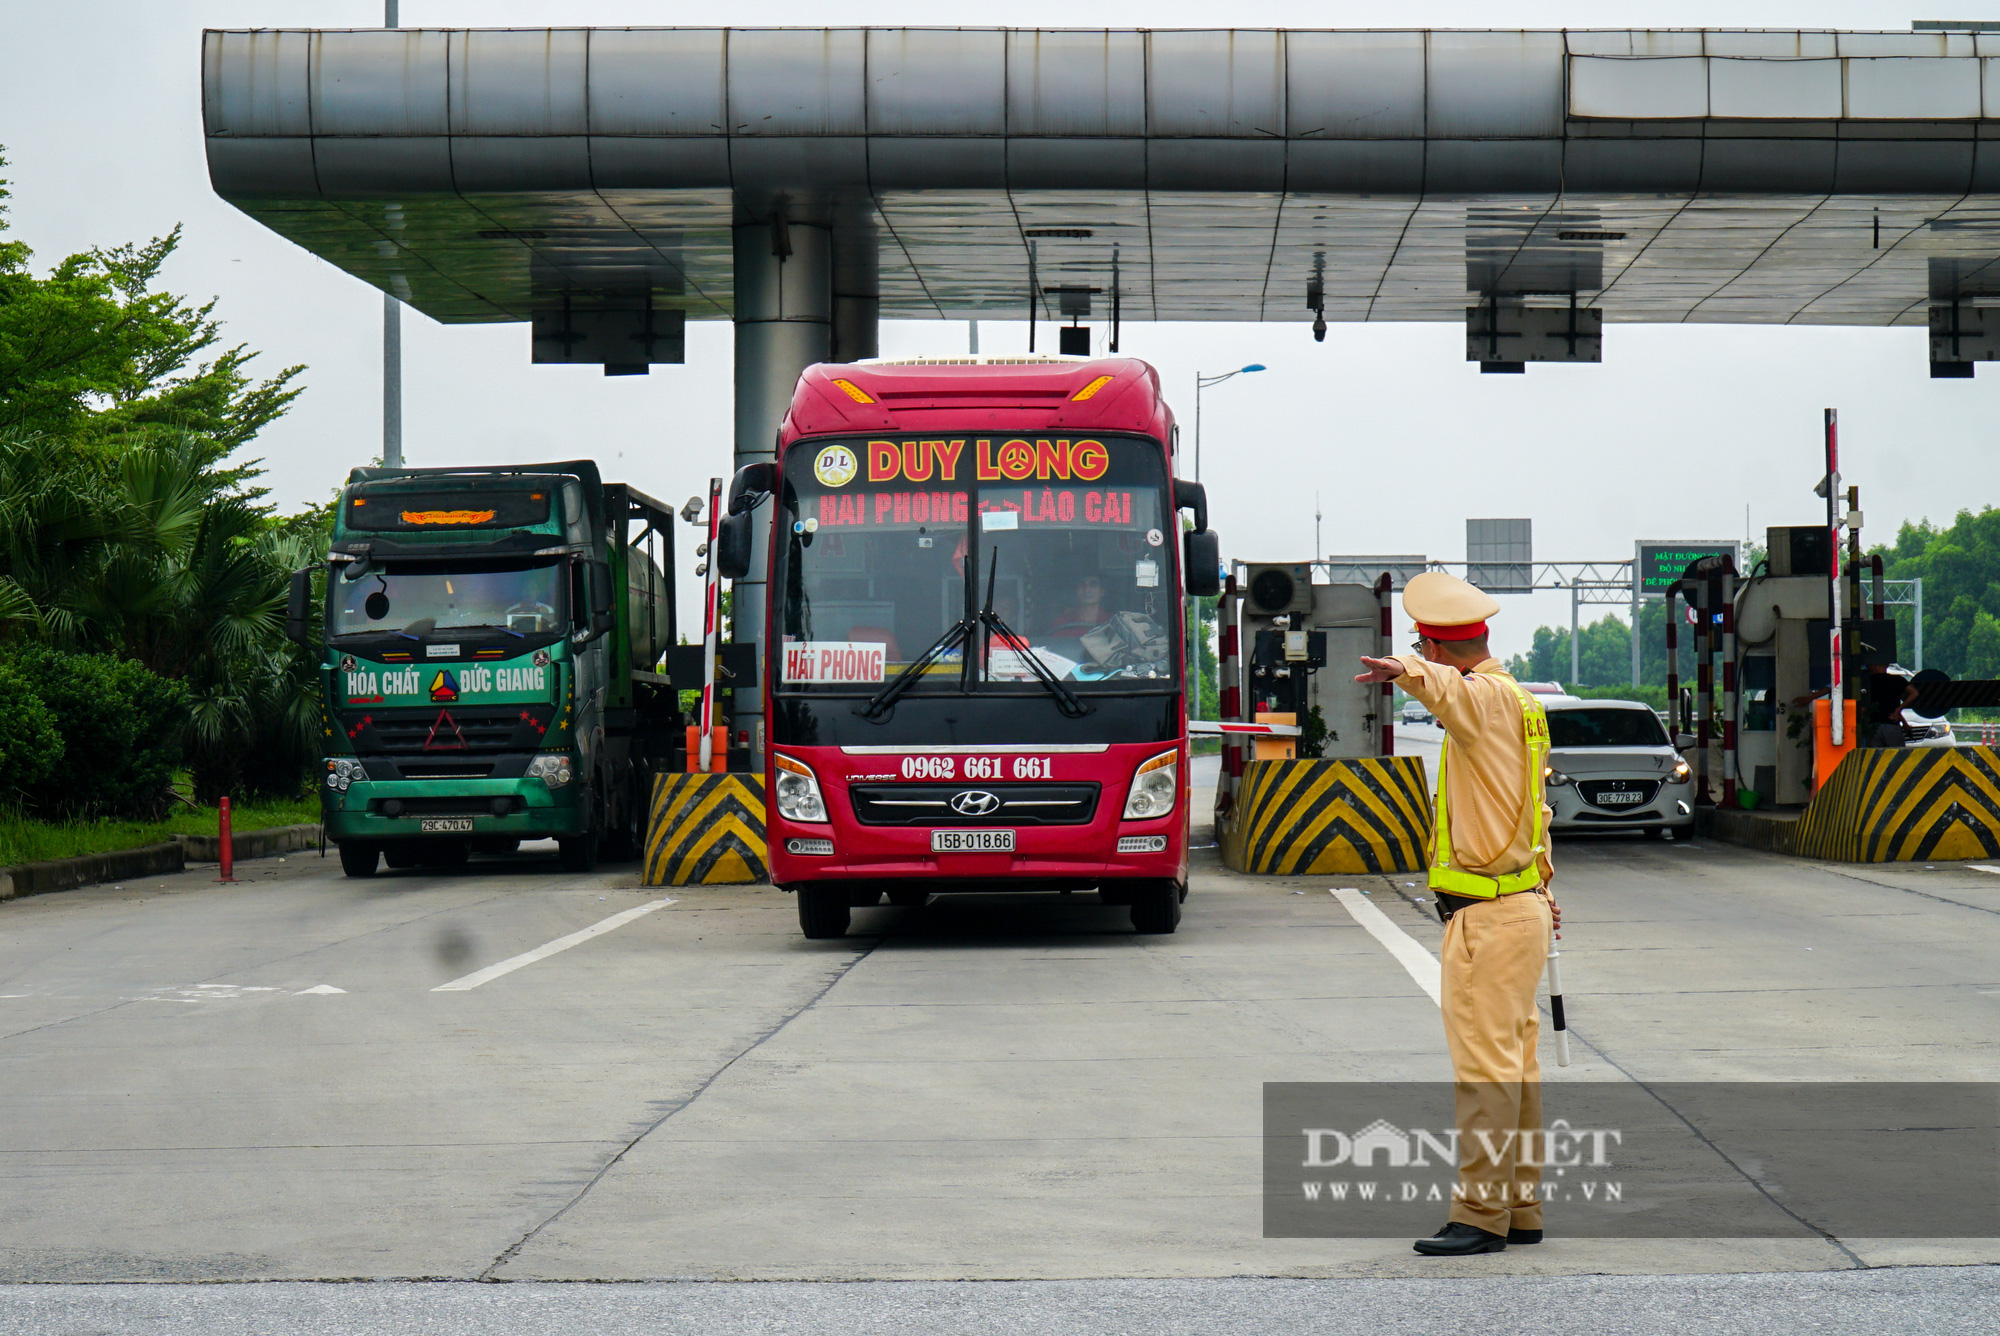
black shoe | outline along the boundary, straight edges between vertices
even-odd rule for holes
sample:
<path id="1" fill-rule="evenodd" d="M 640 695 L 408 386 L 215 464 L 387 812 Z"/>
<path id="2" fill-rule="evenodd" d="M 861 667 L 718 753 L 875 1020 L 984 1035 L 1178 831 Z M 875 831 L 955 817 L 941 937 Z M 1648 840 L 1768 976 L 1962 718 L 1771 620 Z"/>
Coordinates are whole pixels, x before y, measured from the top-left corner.
<path id="1" fill-rule="evenodd" d="M 1455 1221 L 1446 1224 L 1436 1235 L 1415 1241 L 1412 1248 L 1417 1253 L 1434 1256 L 1462 1256 L 1505 1251 L 1508 1241 L 1506 1237 L 1483 1230 L 1471 1225 Z"/>
<path id="2" fill-rule="evenodd" d="M 1543 1241 L 1543 1229 L 1532 1229 L 1510 1228 L 1506 1237 L 1507 1243 L 1511 1245 L 1529 1245 L 1538 1244 Z"/>

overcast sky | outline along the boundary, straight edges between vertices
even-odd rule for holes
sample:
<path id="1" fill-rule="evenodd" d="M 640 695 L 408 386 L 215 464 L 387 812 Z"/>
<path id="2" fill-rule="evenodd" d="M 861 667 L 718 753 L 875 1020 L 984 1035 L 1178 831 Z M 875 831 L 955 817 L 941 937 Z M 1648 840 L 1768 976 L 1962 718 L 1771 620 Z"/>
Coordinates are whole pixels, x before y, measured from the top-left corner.
<path id="1" fill-rule="evenodd" d="M 1930 381 L 1922 330 L 1614 325 L 1600 366 L 1541 366 L 1520 377 L 1483 377 L 1465 361 L 1460 325 L 1334 325 L 1321 345 L 1303 324 L 1126 324 L 1123 349 L 1159 366 L 1182 419 L 1192 419 L 1192 377 L 1260 361 L 1270 368 L 1204 395 L 1205 473 L 1227 556 L 1302 561 L 1314 553 L 1313 494 L 1325 510 L 1320 551 L 1461 557 L 1467 516 L 1531 516 L 1540 559 L 1629 558 L 1634 538 L 1738 537 L 1771 524 L 1816 522 L 1822 407 L 1841 409 L 1844 471 L 1861 486 L 1869 538 L 1889 538 L 1899 522 L 1994 504 L 2000 483 L 1993 447 L 2000 366 L 1971 381 Z M 205 172 L 199 106 L 199 38 L 203 27 L 380 25 L 381 3 L 224 3 L 219 0 L 0 0 L 0 139 L 9 161 L 11 227 L 44 267 L 73 251 L 187 229 L 166 285 L 197 298 L 216 296 L 227 339 L 261 351 L 264 370 L 302 362 L 306 394 L 258 443 L 275 498 L 288 505 L 319 498 L 380 449 L 380 301 L 378 292 L 282 240 L 213 196 Z M 441 326 L 414 312 L 405 314 L 406 457 L 412 464 L 598 457 L 609 476 L 681 500 L 730 466 L 731 335 L 727 323 L 689 324 L 686 365 L 610 380 L 593 368 L 530 367 L 525 326 Z M 1193 27 L 1504 27 L 1751 26 L 1906 30 L 1911 18 L 2000 19 L 2000 3 L 1946 3 L 1470 3 L 1237 0 L 1225 7 L 1174 0 L 1017 0 L 950 10 L 968 25 Z M 404 26 L 702 24 L 725 11 L 664 3 L 403 0 Z M 732 25 L 937 24 L 944 10 L 911 0 L 736 0 L 726 11 Z M 1568 622 L 1566 594 L 1505 598 L 1495 645 L 1505 654 L 1523 649 L 1535 624 Z M 963 351 L 963 323 L 885 322 L 884 355 Z M 1025 349 L 1025 325 L 981 322 L 983 351 Z"/>

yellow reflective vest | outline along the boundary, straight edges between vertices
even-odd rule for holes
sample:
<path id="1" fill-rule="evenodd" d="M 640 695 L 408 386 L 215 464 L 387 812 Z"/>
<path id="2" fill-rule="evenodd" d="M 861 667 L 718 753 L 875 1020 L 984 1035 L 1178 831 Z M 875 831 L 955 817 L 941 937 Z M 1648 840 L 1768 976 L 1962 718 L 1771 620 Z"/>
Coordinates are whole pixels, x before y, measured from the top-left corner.
<path id="1" fill-rule="evenodd" d="M 1494 878 L 1452 867 L 1447 772 L 1450 745 L 1449 734 L 1441 745 L 1436 799 L 1434 845 L 1427 881 L 1432 889 L 1459 896 L 1484 899 L 1539 888 L 1542 880 L 1538 862 L 1545 848 L 1544 771 L 1550 741 L 1546 710 L 1527 692 L 1511 679 L 1508 684 L 1521 704 L 1527 760 L 1522 792 L 1531 818 L 1530 862 L 1523 869 Z"/>

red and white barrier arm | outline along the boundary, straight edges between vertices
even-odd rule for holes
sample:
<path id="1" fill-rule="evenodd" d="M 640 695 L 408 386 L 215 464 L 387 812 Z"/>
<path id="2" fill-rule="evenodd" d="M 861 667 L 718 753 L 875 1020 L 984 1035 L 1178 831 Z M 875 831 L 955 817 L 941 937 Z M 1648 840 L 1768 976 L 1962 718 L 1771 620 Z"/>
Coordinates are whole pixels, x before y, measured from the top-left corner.
<path id="1" fill-rule="evenodd" d="M 1221 721 L 1190 720 L 1187 725 L 1189 734 L 1220 735 L 1298 736 L 1302 733 L 1301 726 L 1263 723 L 1244 723 Z"/>

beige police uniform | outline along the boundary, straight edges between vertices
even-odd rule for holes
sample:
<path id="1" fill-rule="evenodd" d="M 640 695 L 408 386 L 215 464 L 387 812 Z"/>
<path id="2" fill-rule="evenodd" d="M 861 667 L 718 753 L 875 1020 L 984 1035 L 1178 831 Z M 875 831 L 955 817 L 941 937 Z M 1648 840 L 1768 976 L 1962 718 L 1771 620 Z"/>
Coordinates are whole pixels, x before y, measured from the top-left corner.
<path id="1" fill-rule="evenodd" d="M 1404 671 L 1397 683 L 1430 710 L 1446 733 L 1429 880 L 1434 894 L 1453 897 L 1441 955 L 1441 1010 L 1454 1070 L 1460 1142 L 1460 1183 L 1449 1218 L 1495 1234 L 1542 1229 L 1538 1132 L 1542 1130 L 1536 991 L 1551 942 L 1551 910 L 1544 889 L 1552 878 L 1541 770 L 1547 746 L 1546 718 L 1540 706 L 1490 657 L 1467 673 L 1413 656 L 1396 656 Z M 1492 598 L 1456 577 L 1432 572 L 1412 578 L 1403 598 L 1405 612 L 1423 626 L 1446 630 L 1482 622 L 1499 610 Z"/>

